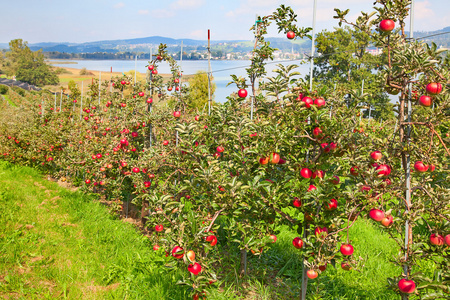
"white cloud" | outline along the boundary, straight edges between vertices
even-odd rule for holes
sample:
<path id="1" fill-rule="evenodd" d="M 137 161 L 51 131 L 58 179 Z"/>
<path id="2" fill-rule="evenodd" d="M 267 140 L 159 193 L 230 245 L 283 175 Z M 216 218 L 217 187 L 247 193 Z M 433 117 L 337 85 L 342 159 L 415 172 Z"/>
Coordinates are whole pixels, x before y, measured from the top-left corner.
<path id="1" fill-rule="evenodd" d="M 416 2 L 414 6 L 414 19 L 419 20 L 434 18 L 435 14 L 431 8 L 430 9 L 431 5 L 428 0 L 421 2 Z M 419 12 L 421 13 L 416 13 Z"/>
<path id="2" fill-rule="evenodd" d="M 175 15 L 174 11 L 171 11 L 163 9 L 155 9 L 157 10 L 152 10 L 151 15 L 154 18 L 170 18 L 174 16 L 176 16 Z"/>
<path id="3" fill-rule="evenodd" d="M 138 13 L 140 15 L 148 15 L 149 13 L 149 11 L 147 10 L 139 10 Z"/>
<path id="4" fill-rule="evenodd" d="M 174 2 L 169 6 L 173 9 L 192 9 L 200 7 L 205 4 L 205 0 L 178 0 Z"/>
<path id="5" fill-rule="evenodd" d="M 113 7 L 117 9 L 122 8 L 126 5 L 122 2 L 118 2 L 120 3 L 115 4 Z"/>
<path id="6" fill-rule="evenodd" d="M 207 31 L 205 30 L 196 30 L 191 32 L 190 32 L 188 36 L 193 39 L 200 39 L 205 40 L 207 37 Z"/>

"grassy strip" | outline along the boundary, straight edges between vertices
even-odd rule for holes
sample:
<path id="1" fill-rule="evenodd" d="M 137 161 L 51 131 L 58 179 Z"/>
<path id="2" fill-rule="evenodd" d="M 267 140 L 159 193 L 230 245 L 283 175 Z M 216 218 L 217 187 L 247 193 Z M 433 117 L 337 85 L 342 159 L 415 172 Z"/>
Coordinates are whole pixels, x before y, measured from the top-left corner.
<path id="1" fill-rule="evenodd" d="M 17 107 L 17 105 L 12 102 L 9 96 L 10 95 L 5 95 L 7 94 L 3 95 L 2 95 L 12 107 Z"/>
<path id="2" fill-rule="evenodd" d="M 61 188 L 55 183 L 44 180 L 38 172 L 30 168 L 12 166 L 0 161 L 0 298 L 43 299 L 185 299 L 186 289 L 174 286 L 179 276 L 176 272 L 165 267 L 166 259 L 161 253 L 155 253 L 151 248 L 147 239 L 137 232 L 132 226 L 112 217 L 103 206 L 80 192 L 74 192 Z"/>
<path id="3" fill-rule="evenodd" d="M 359 219 L 349 231 L 350 240 L 355 249 L 354 256 L 363 258 L 365 262 L 363 267 L 359 270 L 346 271 L 341 269 L 340 262 L 336 261 L 336 268 L 330 265 L 314 280 L 308 280 L 308 294 L 318 293 L 319 297 L 313 299 L 384 299 L 388 300 L 398 298 L 395 293 L 387 288 L 387 278 L 400 275 L 401 269 L 388 261 L 397 254 L 397 247 L 395 242 L 389 239 L 388 235 L 383 232 L 368 220 Z M 292 247 L 292 239 L 298 235 L 285 228 L 280 228 L 281 232 L 277 235 L 278 239 L 272 248 L 259 257 L 250 255 L 249 262 L 250 272 L 253 279 L 252 289 L 255 294 L 266 295 L 261 299 L 299 299 L 301 280 L 301 257 L 298 250 Z M 258 281 L 265 285 L 256 286 Z"/>
<path id="4" fill-rule="evenodd" d="M 49 299 L 190 299 L 186 289 L 175 285 L 181 274 L 165 267 L 167 258 L 163 254 L 152 251 L 147 239 L 137 232 L 132 226 L 112 217 L 105 207 L 80 192 L 72 192 L 46 180 L 34 169 L 14 166 L 0 162 L 0 298 Z M 317 279 L 309 281 L 308 294 L 318 293 L 317 299 L 392 299 L 399 298 L 386 287 L 388 278 L 400 275 L 401 269 L 388 261 L 397 254 L 397 246 L 374 222 L 360 218 L 350 230 L 349 235 L 356 255 L 364 258 L 364 266 L 359 270 L 343 271 L 337 261 L 335 269 L 330 265 Z M 223 269 L 217 272 L 223 276 L 218 290 L 211 289 L 208 299 L 298 299 L 301 281 L 301 258 L 297 249 L 292 247 L 292 240 L 296 234 L 281 226 L 277 242 L 260 256 L 252 256 L 249 252 L 249 276 L 241 279 L 231 268 L 238 269 L 239 258 L 232 249 L 222 260 Z M 423 271 L 432 272 L 429 266 L 422 266 Z"/>

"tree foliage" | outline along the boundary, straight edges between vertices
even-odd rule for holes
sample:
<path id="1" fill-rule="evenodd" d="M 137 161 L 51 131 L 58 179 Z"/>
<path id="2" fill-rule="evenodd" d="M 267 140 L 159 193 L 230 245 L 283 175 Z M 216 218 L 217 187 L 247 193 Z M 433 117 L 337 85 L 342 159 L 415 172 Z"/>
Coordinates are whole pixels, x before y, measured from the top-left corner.
<path id="1" fill-rule="evenodd" d="M 368 109 L 370 104 L 371 110 L 371 117 L 380 117 L 386 120 L 387 119 L 393 118 L 392 106 L 389 102 L 389 98 L 384 89 L 380 89 L 379 84 L 378 73 L 385 62 L 387 58 L 385 53 L 379 54 L 371 54 L 367 50 L 374 42 L 373 38 L 368 34 L 360 30 L 351 28 L 347 26 L 342 28 L 336 28 L 334 32 L 324 31 L 319 33 L 316 38 L 317 44 L 317 56 L 314 60 L 315 65 L 313 74 L 316 81 L 328 86 L 338 86 L 345 85 L 346 89 L 351 90 L 363 90 L 366 96 L 364 100 L 366 110 L 364 114 L 366 118 L 369 113 Z"/>
<path id="2" fill-rule="evenodd" d="M 187 101 L 187 106 L 192 109 L 197 109 L 201 110 L 205 105 L 208 101 L 209 97 L 208 90 L 208 75 L 204 72 L 198 71 L 189 81 L 189 93 Z M 213 96 L 216 89 L 216 84 L 212 82 L 213 78 L 211 75 L 211 97 L 213 100 Z"/>
<path id="3" fill-rule="evenodd" d="M 23 42 L 22 39 L 16 39 L 9 42 L 10 50 L 6 53 L 6 57 L 4 65 L 6 74 L 9 76 L 15 75 L 17 80 L 25 82 L 36 86 L 53 85 L 57 84 L 59 80 L 55 72 L 45 63 L 43 54 L 41 50 L 35 52 L 31 51 L 26 42 Z"/>

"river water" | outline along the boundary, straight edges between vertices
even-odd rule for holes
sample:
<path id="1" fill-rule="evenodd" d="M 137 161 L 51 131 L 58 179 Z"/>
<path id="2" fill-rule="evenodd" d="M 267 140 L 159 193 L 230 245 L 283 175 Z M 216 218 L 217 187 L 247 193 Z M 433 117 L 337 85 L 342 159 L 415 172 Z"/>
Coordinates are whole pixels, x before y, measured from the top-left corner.
<path id="1" fill-rule="evenodd" d="M 246 77 L 246 70 L 250 65 L 250 60 L 211 60 L 211 65 L 212 75 L 217 88 L 214 96 L 214 100 L 222 103 L 226 101 L 226 97 L 237 90 L 235 85 L 226 86 L 232 80 L 230 75 Z M 126 72 L 135 70 L 135 63 L 137 72 L 145 73 L 148 60 L 138 60 L 136 64 L 134 60 L 70 60 L 71 64 L 64 64 L 65 61 L 51 60 L 53 66 L 66 67 L 80 69 L 85 68 L 88 70 L 95 70 L 103 72 L 110 72 L 112 67 L 112 72 Z M 181 62 L 182 75 L 190 75 L 194 74 L 198 71 L 208 71 L 208 62 L 205 60 L 185 60 Z M 295 70 L 301 73 L 300 78 L 309 73 L 309 64 L 302 64 L 298 61 L 272 61 L 266 66 L 267 76 L 275 76 L 272 70 L 277 68 L 276 65 L 280 63 L 284 65 L 296 64 L 300 66 Z M 170 73 L 170 66 L 166 63 L 161 63 L 158 67 L 158 73 Z M 179 61 L 176 62 L 180 65 Z M 247 83 L 249 82 L 247 77 Z"/>

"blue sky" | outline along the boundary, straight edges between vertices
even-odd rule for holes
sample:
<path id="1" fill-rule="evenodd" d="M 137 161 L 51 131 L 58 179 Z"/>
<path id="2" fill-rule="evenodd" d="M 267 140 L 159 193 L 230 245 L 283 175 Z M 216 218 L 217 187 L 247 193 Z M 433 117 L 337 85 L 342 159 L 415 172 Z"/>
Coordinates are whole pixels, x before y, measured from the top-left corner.
<path id="1" fill-rule="evenodd" d="M 0 43 L 6 43 L 15 38 L 21 38 L 29 43 L 42 42 L 79 42 L 144 37 L 156 35 L 175 38 L 207 39 L 207 29 L 211 29 L 212 40 L 243 39 L 252 39 L 249 29 L 254 21 L 256 15 L 267 15 L 276 9 L 281 3 L 291 6 L 299 16 L 297 25 L 307 27 L 312 25 L 313 0 L 288 0 L 284 1 L 262 0 L 151 0 L 80 0 L 73 1 L 54 0 L 15 0 L 2 2 L 0 16 Z M 450 0 L 415 0 L 414 31 L 431 31 L 450 26 Z M 362 11 L 372 11 L 373 0 L 318 0 L 317 30 L 334 28 L 338 23 L 332 18 L 334 14 L 333 8 L 351 9 L 349 16 L 354 19 Z M 276 30 L 268 36 L 277 36 Z"/>

